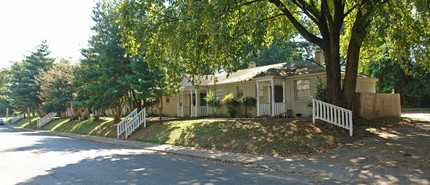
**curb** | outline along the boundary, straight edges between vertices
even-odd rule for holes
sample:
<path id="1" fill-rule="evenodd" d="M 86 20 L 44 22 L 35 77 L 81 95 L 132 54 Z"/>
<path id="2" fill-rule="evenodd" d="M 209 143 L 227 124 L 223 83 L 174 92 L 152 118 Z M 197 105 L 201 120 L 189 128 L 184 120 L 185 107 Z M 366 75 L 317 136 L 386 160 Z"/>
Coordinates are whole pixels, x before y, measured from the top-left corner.
<path id="1" fill-rule="evenodd" d="M 5 126 L 16 130 L 20 130 L 65 137 L 71 138 L 84 141 L 88 141 L 116 146 L 147 150 L 156 152 L 200 159 L 237 165 L 270 171 L 294 174 L 302 174 L 306 175 L 313 174 L 310 176 L 323 176 L 321 171 L 313 169 L 303 169 L 295 167 L 289 168 L 290 166 L 297 166 L 291 163 L 297 163 L 297 160 L 300 164 L 307 163 L 308 159 L 302 158 L 285 158 L 265 156 L 257 156 L 249 154 L 244 154 L 229 152 L 224 152 L 213 150 L 199 149 L 192 147 L 186 147 L 163 144 L 158 144 L 136 141 L 132 141 L 113 138 L 109 138 L 98 136 L 85 135 L 81 134 L 46 130 L 39 130 L 20 127 L 6 122 Z M 289 166 L 287 169 L 281 166 Z M 290 163 L 282 165 L 279 163 Z"/>

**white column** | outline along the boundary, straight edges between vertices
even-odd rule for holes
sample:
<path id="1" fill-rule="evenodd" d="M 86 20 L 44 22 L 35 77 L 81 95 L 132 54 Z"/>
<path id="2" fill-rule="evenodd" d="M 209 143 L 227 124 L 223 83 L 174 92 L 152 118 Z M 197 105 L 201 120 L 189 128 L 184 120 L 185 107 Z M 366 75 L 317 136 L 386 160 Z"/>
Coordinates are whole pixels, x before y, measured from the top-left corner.
<path id="1" fill-rule="evenodd" d="M 256 84 L 257 82 L 256 86 L 257 90 L 257 96 L 256 94 L 257 98 L 256 96 L 257 100 L 257 116 L 260 116 L 260 111 L 259 107 L 260 103 L 260 92 L 259 87 L 259 83 L 257 80 Z"/>
<path id="2" fill-rule="evenodd" d="M 193 111 L 194 113 L 193 108 L 193 94 L 192 90 L 188 90 L 190 91 L 190 117 L 193 117 L 194 115 L 194 114 Z"/>
<path id="3" fill-rule="evenodd" d="M 272 94 L 271 99 L 271 104 L 272 108 L 271 112 L 271 116 L 275 116 L 275 100 L 274 95 L 275 91 L 274 93 L 275 89 L 274 84 L 274 79 L 272 79 L 271 82 L 271 96 Z"/>
<path id="4" fill-rule="evenodd" d="M 285 109 L 282 111 L 286 113 L 287 108 L 286 107 L 286 98 L 285 100 L 286 97 L 285 92 L 286 94 L 285 89 L 285 81 L 283 81 L 282 84 L 283 98 L 283 104 L 284 104 L 283 108 Z"/>
<path id="5" fill-rule="evenodd" d="M 184 117 L 184 100 L 183 91 L 181 91 L 181 117 Z"/>
<path id="6" fill-rule="evenodd" d="M 178 92 L 177 99 L 177 117 L 180 117 L 180 100 L 179 97 L 180 99 L 180 95 Z"/>
<path id="7" fill-rule="evenodd" d="M 198 105 L 199 107 L 197 100 L 198 100 L 197 91 L 196 89 L 195 92 L 195 104 L 196 102 L 195 109 L 195 117 L 198 117 L 198 110 L 197 112 L 198 109 Z"/>
<path id="8" fill-rule="evenodd" d="M 205 116 L 208 116 L 209 114 L 209 106 L 206 100 L 206 105 L 207 111 Z M 206 92 L 206 96 L 207 98 L 208 91 L 207 89 Z"/>

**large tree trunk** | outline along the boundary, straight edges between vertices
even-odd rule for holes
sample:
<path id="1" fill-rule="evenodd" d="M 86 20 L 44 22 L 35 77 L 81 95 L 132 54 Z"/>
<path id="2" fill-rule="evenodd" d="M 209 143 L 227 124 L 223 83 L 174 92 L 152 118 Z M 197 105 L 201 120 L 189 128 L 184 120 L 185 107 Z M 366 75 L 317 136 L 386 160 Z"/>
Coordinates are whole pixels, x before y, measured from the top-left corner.
<path id="1" fill-rule="evenodd" d="M 359 58 L 360 49 L 363 41 L 366 36 L 366 28 L 369 26 L 370 22 L 368 19 L 373 8 L 369 7 L 366 11 L 366 13 L 363 13 L 362 9 L 358 9 L 357 16 L 351 31 L 351 38 L 348 47 L 347 56 L 347 60 L 345 76 L 343 83 L 343 94 L 346 99 L 346 108 L 352 110 L 354 106 L 353 106 L 355 98 L 356 92 L 357 77 Z"/>

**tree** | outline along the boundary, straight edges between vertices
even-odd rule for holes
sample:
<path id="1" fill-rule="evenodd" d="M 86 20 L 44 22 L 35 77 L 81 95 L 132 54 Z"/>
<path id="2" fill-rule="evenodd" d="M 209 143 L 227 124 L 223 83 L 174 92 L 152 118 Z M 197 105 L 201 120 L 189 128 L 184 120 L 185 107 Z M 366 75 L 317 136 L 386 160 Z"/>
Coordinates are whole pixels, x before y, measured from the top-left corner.
<path id="1" fill-rule="evenodd" d="M 244 45 L 245 55 L 239 69 L 248 68 L 249 62 L 256 62 L 256 65 L 259 66 L 268 65 L 277 63 L 290 62 L 302 60 L 314 60 L 313 55 L 318 48 L 313 44 L 306 41 L 296 41 L 292 40 L 286 41 L 283 40 L 278 37 L 275 37 L 270 46 L 259 46 L 255 47 L 254 45 L 248 43 Z"/>
<path id="2" fill-rule="evenodd" d="M 73 94 L 76 90 L 74 86 L 74 68 L 69 61 L 63 59 L 58 63 L 53 65 L 40 79 L 41 90 L 39 94 L 39 98 L 43 101 L 44 105 L 44 112 L 57 112 L 66 111 L 71 104 L 73 99 Z"/>
<path id="3" fill-rule="evenodd" d="M 369 36 L 371 24 L 381 22 L 382 18 L 390 20 L 393 14 L 399 15 L 403 13 L 410 14 L 420 11 L 416 19 L 423 20 L 422 10 L 420 1 L 392 1 L 374 0 L 344 1 L 337 0 L 331 1 L 294 0 L 290 1 L 276 0 L 246 0 L 232 1 L 226 0 L 204 1 L 177 1 L 173 2 L 160 0 L 124 0 L 119 8 L 121 15 L 119 22 L 123 28 L 122 37 L 125 42 L 124 46 L 129 48 L 129 52 L 134 53 L 141 51 L 150 59 L 150 65 L 160 64 L 158 57 L 167 55 L 177 58 L 185 67 L 189 73 L 198 75 L 213 73 L 220 69 L 224 69 L 228 72 L 235 71 L 244 55 L 243 50 L 243 40 L 245 39 L 256 45 L 264 44 L 269 45 L 273 37 L 273 31 L 281 30 L 277 33 L 285 38 L 290 38 L 297 32 L 308 41 L 319 46 L 323 50 L 326 67 L 326 74 L 329 102 L 351 109 L 354 100 L 360 51 L 364 40 Z M 346 67 L 345 78 L 341 84 L 341 50 L 345 50 Z M 405 46 L 413 44 L 406 43 L 419 38 L 416 34 L 408 34 L 410 38 L 400 37 L 392 39 L 399 40 L 405 39 Z M 424 40 L 428 40 L 430 33 L 426 32 L 418 35 Z M 429 42 L 423 42 L 421 48 L 428 48 Z M 422 30 L 409 29 L 408 32 L 418 32 Z M 430 27 L 427 20 L 422 27 Z M 421 56 L 425 56 L 426 51 L 421 53 L 415 52 Z M 397 27 L 392 30 L 400 30 L 405 27 Z M 397 9 L 410 10 L 398 12 Z M 384 30 L 380 30 L 377 34 L 382 34 Z M 408 55 L 407 51 L 402 55 Z"/>
<path id="4" fill-rule="evenodd" d="M 50 53 L 48 46 L 44 40 L 42 44 L 38 45 L 35 52 L 31 52 L 31 54 L 25 58 L 22 62 L 13 62 L 10 71 L 10 80 L 8 84 L 8 88 L 7 95 L 11 102 L 14 107 L 18 108 L 24 112 L 27 107 L 34 111 L 34 110 L 38 109 L 40 117 L 44 115 L 42 108 L 42 101 L 37 94 L 41 91 L 39 80 L 44 74 L 51 66 L 54 61 L 54 58 L 47 57 Z"/>
<path id="5" fill-rule="evenodd" d="M 96 34 L 91 37 L 89 41 L 90 48 L 81 50 L 85 58 L 86 59 L 81 60 L 81 64 L 85 71 L 84 79 L 82 79 L 84 87 L 83 88 L 89 96 L 89 100 L 83 100 L 87 102 L 80 105 L 92 106 L 86 108 L 91 108 L 95 110 L 100 109 L 105 109 L 110 108 L 114 114 L 115 121 L 119 121 L 122 114 L 122 110 L 127 101 L 127 97 L 130 90 L 128 86 L 119 81 L 126 75 L 131 73 L 130 63 L 131 57 L 125 53 L 125 49 L 121 45 L 121 41 L 118 35 L 120 30 L 115 22 L 118 17 L 118 14 L 115 10 L 116 2 L 105 2 L 98 2 L 93 11 L 93 19 L 96 24 L 91 28 Z"/>
<path id="6" fill-rule="evenodd" d="M 430 105 L 430 85 L 430 70 L 426 70 L 422 65 L 405 60 L 401 61 L 394 60 L 389 56 L 390 54 L 389 50 L 391 49 L 389 44 L 384 44 L 379 47 L 380 53 L 379 59 L 375 59 L 368 62 L 364 65 L 364 74 L 378 78 L 377 86 L 377 92 L 390 93 L 395 89 L 395 92 L 400 94 L 403 106 L 412 107 L 429 107 Z"/>

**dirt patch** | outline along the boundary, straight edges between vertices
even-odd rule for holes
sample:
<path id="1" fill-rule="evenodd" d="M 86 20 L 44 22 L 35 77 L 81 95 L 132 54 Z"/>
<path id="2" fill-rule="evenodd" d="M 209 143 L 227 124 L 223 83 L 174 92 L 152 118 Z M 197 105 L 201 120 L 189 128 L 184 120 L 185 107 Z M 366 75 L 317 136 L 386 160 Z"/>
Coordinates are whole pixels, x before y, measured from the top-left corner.
<path id="1" fill-rule="evenodd" d="M 370 137 L 365 137 L 345 147 L 332 150 L 317 156 L 315 158 L 326 161 L 333 162 L 338 162 L 355 165 L 388 168 L 398 168 L 426 174 L 430 173 L 430 114 L 422 115 L 414 116 L 403 115 L 409 117 L 401 124 L 377 128 L 373 127 L 366 128 L 368 132 L 375 135 Z"/>

